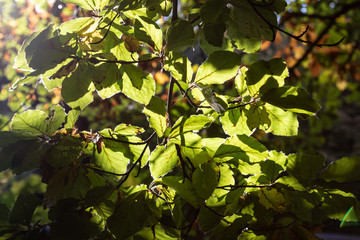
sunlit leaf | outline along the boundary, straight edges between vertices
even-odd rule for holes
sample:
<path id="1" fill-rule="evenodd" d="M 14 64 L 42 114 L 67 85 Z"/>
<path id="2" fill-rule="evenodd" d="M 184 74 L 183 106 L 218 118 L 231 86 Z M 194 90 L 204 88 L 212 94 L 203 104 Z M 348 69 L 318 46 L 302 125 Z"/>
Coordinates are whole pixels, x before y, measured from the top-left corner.
<path id="1" fill-rule="evenodd" d="M 248 162 L 252 163 L 264 161 L 268 157 L 268 153 L 265 147 L 253 138 L 245 135 L 234 135 L 226 140 L 223 145 L 218 148 L 214 156 L 215 159 L 220 162 L 224 162 L 232 160 Z"/>
<path id="2" fill-rule="evenodd" d="M 165 101 L 164 101 L 158 97 L 154 96 L 153 96 L 151 100 L 147 106 L 145 107 L 143 112 L 148 116 L 150 127 L 154 128 L 157 133 L 158 137 L 163 137 L 163 135 L 167 127 L 166 114 L 166 110 Z"/>
<path id="3" fill-rule="evenodd" d="M 183 81 L 187 83 L 191 82 L 193 72 L 190 61 L 189 62 L 188 58 L 176 52 L 170 51 L 168 54 L 167 58 L 165 60 L 164 69 L 170 72 L 175 79 L 179 81 Z"/>
<path id="4" fill-rule="evenodd" d="M 319 104 L 314 100 L 311 97 L 303 88 L 295 87 L 281 87 L 279 88 L 274 88 L 266 92 L 261 98 L 262 101 L 269 103 L 273 105 L 292 112 L 306 114 L 311 115 L 315 115 L 320 108 Z"/>
<path id="5" fill-rule="evenodd" d="M 177 166 L 178 160 L 177 151 L 175 145 L 176 144 L 169 144 L 166 146 L 162 146 L 158 145 L 155 150 L 151 153 L 149 161 L 150 171 L 153 178 L 156 179 L 164 175 L 170 171 L 176 166 Z"/>
<path id="6" fill-rule="evenodd" d="M 135 18 L 135 24 L 134 28 L 135 38 L 140 41 L 143 41 L 147 43 L 151 46 L 157 51 L 160 52 L 162 48 L 162 32 L 158 25 L 150 19 L 147 18 L 142 16 L 139 16 Z"/>
<path id="7" fill-rule="evenodd" d="M 198 70 L 195 78 L 195 82 L 199 84 L 205 85 L 216 84 L 221 84 L 235 76 L 237 72 L 241 62 L 241 56 L 235 53 L 227 51 L 218 51 L 213 53 L 208 57 L 207 61 L 200 66 Z"/>
<path id="8" fill-rule="evenodd" d="M 249 68 L 245 73 L 246 75 L 245 79 L 249 91 L 252 96 L 258 95 L 260 93 L 264 94 L 268 90 L 273 88 L 282 87 L 284 83 L 285 78 L 289 75 L 288 70 L 285 63 L 281 58 L 275 58 L 268 61 L 261 60 L 252 64 Z"/>
<path id="9" fill-rule="evenodd" d="M 200 207 L 204 200 L 198 195 L 191 182 L 187 179 L 186 178 L 183 182 L 183 177 L 171 176 L 167 176 L 162 178 L 162 182 L 173 189 L 186 201 L 195 207 Z"/>
<path id="10" fill-rule="evenodd" d="M 48 116 L 45 112 L 38 110 L 29 110 L 19 114 L 15 114 L 13 118 L 11 123 L 11 127 L 12 131 L 21 131 L 31 133 L 37 135 L 42 135 L 47 133 L 47 124 Z"/>

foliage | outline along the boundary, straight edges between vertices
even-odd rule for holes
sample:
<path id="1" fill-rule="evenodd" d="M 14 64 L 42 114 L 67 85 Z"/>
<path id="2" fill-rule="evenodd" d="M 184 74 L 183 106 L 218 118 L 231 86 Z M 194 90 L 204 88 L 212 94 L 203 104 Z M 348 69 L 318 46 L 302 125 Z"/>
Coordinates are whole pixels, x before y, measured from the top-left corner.
<path id="1" fill-rule="evenodd" d="M 290 81 L 288 65 L 279 56 L 266 60 L 249 61 L 260 50 L 262 41 L 275 39 L 277 30 L 284 31 L 277 24 L 278 15 L 286 10 L 286 0 L 266 1 L 175 1 L 159 0 L 155 1 L 67 0 L 62 2 L 77 4 L 81 10 L 77 18 L 69 19 L 61 24 L 51 23 L 40 31 L 31 33 L 23 42 L 13 65 L 25 75 L 12 83 L 14 91 L 26 84 L 41 83 L 47 90 L 61 93 L 63 101 L 48 111 L 33 109 L 17 113 L 12 118 L 9 131 L 0 131 L 0 171 L 10 169 L 16 176 L 38 170 L 47 189 L 39 193 L 28 191 L 19 195 L 10 210 L 6 204 L 0 204 L 0 233 L 3 238 L 24 239 L 48 238 L 53 239 L 179 239 L 198 234 L 197 238 L 207 237 L 211 239 L 251 239 L 255 238 L 288 239 L 317 239 L 312 230 L 314 226 L 323 224 L 329 219 L 342 219 L 350 208 L 354 216 L 359 216 L 358 200 L 348 187 L 347 183 L 360 180 L 357 170 L 359 157 L 344 157 L 329 166 L 318 151 L 308 150 L 290 154 L 266 146 L 256 137 L 261 133 L 290 137 L 298 134 L 299 118 L 314 118 L 321 109 L 313 93 Z M 112 108 L 121 105 L 122 118 L 94 131 L 77 129 L 79 115 L 91 114 L 91 107 L 112 101 Z M 185 52 L 191 46 L 200 47 L 208 56 L 200 66 L 193 65 Z M 320 46 L 337 46 L 339 41 L 327 43 L 312 42 L 293 35 L 296 40 Z M 138 120 L 129 114 L 142 116 Z M 222 87 L 231 82 L 233 87 Z"/>

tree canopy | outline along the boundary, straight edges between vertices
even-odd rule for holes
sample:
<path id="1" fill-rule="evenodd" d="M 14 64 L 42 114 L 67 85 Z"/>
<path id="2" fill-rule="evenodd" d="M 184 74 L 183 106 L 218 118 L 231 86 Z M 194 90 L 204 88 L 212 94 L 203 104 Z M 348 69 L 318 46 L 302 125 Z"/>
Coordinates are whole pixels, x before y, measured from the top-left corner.
<path id="1" fill-rule="evenodd" d="M 14 12 L 1 11 L 0 47 L 4 53 L 1 81 L 1 101 L 4 111 L 0 119 L 0 173 L 14 194 L 0 197 L 0 239 L 318 239 L 315 231 L 333 220 L 340 226 L 357 225 L 360 214 L 358 203 L 359 190 L 350 184 L 360 180 L 360 158 L 356 147 L 359 142 L 349 131 L 340 139 L 351 140 L 351 146 L 336 152 L 336 147 L 326 152 L 330 145 L 339 142 L 335 134 L 328 133 L 336 124 L 337 112 L 359 116 L 359 112 L 348 112 L 359 106 L 359 17 L 360 1 L 341 1 L 229 0 L 62 0 L 50 4 L 46 1 L 0 1 L 1 9 L 14 8 Z M 19 179 L 23 185 L 13 189 Z"/>

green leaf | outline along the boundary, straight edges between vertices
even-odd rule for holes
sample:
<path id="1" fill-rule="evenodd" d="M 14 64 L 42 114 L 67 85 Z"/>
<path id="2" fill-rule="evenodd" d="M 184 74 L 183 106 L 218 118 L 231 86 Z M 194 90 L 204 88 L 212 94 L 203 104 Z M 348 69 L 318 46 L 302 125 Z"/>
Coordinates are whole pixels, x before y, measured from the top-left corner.
<path id="1" fill-rule="evenodd" d="M 67 198 L 82 199 L 84 198 L 90 187 L 90 182 L 86 175 L 86 171 L 83 167 L 79 166 L 69 166 L 58 171 L 50 178 L 45 195 L 45 204 L 48 206 L 52 206 L 56 204 L 58 200 Z"/>
<path id="2" fill-rule="evenodd" d="M 178 160 L 177 150 L 176 149 L 175 144 L 167 144 L 169 145 L 165 146 L 158 145 L 155 150 L 151 153 L 149 161 L 149 163 L 151 175 L 154 179 L 156 179 L 166 174 L 170 171 L 176 166 L 177 166 Z"/>
<path id="3" fill-rule="evenodd" d="M 250 95 L 250 93 L 247 86 L 246 77 L 246 73 L 248 70 L 248 68 L 246 67 L 241 67 L 239 73 L 235 78 L 235 86 L 240 96 L 244 97 Z"/>
<path id="4" fill-rule="evenodd" d="M 114 212 L 108 219 L 107 223 L 110 230 L 118 239 L 125 239 L 131 236 L 137 232 L 147 227 L 153 226 L 156 222 L 161 216 L 161 208 L 158 208 L 155 201 L 155 198 L 150 198 L 148 191 L 139 191 L 119 201 L 117 206 Z"/>
<path id="5" fill-rule="evenodd" d="M 180 117 L 175 123 L 173 126 L 169 135 L 169 137 L 174 137 L 180 134 L 188 132 L 193 131 L 199 130 L 207 126 L 211 123 L 213 122 L 213 118 L 204 116 L 205 115 L 192 115 L 188 118 Z"/>
<path id="6" fill-rule="evenodd" d="M 204 200 L 198 195 L 192 184 L 190 180 L 186 179 L 181 178 L 183 177 L 177 176 L 167 176 L 162 178 L 162 182 L 166 185 L 175 190 L 178 195 L 186 201 L 192 205 L 197 208 L 202 204 Z"/>
<path id="7" fill-rule="evenodd" d="M 343 218 L 349 209 L 350 208 L 354 206 L 357 206 L 358 202 L 354 195 L 352 193 L 346 192 L 336 189 L 332 190 L 329 190 L 321 194 L 322 199 L 322 203 L 320 208 L 325 214 L 328 218 L 334 218 L 340 220 Z"/>
<path id="8" fill-rule="evenodd" d="M 263 188 L 258 191 L 259 203 L 264 206 L 267 210 L 272 210 L 278 213 L 282 213 L 285 211 L 286 207 L 286 203 L 284 195 L 275 188 L 267 189 L 269 188 Z"/>
<path id="9" fill-rule="evenodd" d="M 101 152 L 95 151 L 94 158 L 94 163 L 99 166 L 104 170 L 110 172 L 118 174 L 122 174 L 126 172 L 127 166 L 128 165 L 130 161 L 129 157 L 133 157 L 134 156 L 129 156 L 129 149 L 125 144 L 104 139 L 103 141 L 104 145 L 101 149 Z"/>
<path id="10" fill-rule="evenodd" d="M 42 111 L 40 110 L 28 110 L 20 114 L 16 113 L 12 119 L 11 123 L 11 127 L 12 131 L 20 131 L 29 133 L 37 135 L 43 135 L 47 133 L 48 119 L 48 115 Z"/>
<path id="11" fill-rule="evenodd" d="M 322 155 L 318 152 L 314 150 L 310 150 L 302 153 L 292 154 L 291 154 L 287 157 L 288 161 L 286 165 L 286 169 L 289 173 L 297 178 L 302 181 L 308 183 L 315 179 L 319 173 L 319 172 L 324 165 L 325 161 L 325 159 L 323 155 Z"/>
<path id="12" fill-rule="evenodd" d="M 219 51 L 211 53 L 206 62 L 201 65 L 198 70 L 195 78 L 195 82 L 202 85 L 221 84 L 234 77 L 235 77 L 241 62 L 241 56 L 233 52 L 225 51 Z"/>
<path id="13" fill-rule="evenodd" d="M 115 64 L 107 63 L 103 63 L 105 64 L 98 65 L 96 66 L 96 70 L 99 74 L 101 71 L 103 79 L 101 80 L 97 79 L 93 79 L 96 81 L 94 81 L 97 92 L 102 99 L 109 98 L 118 93 L 121 91 L 121 81 L 122 81 L 118 66 Z"/>
<path id="14" fill-rule="evenodd" d="M 255 105 L 256 104 L 251 104 L 249 110 L 245 113 L 247 114 L 247 118 L 246 122 L 250 130 L 255 130 L 253 129 L 258 128 L 266 130 L 268 129 L 270 124 L 271 124 L 269 117 L 269 115 L 265 109 L 261 106 Z"/>
<path id="15" fill-rule="evenodd" d="M 17 142 L 23 140 L 32 140 L 36 139 L 36 136 L 33 135 L 22 131 L 20 132 L 2 131 L 0 131 L 0 148 L 3 147 L 5 147 L 9 145 Z"/>
<path id="16" fill-rule="evenodd" d="M 276 107 L 270 104 L 264 104 L 263 109 L 268 113 L 268 117 L 271 122 L 270 126 L 268 128 L 264 129 L 266 132 L 271 132 L 275 135 L 288 136 L 293 136 L 298 134 L 298 129 L 299 125 L 296 114 L 292 112 L 285 111 L 278 107 Z"/>
<path id="17" fill-rule="evenodd" d="M 35 195 L 26 195 L 20 194 L 15 202 L 14 206 L 10 213 L 9 218 L 9 222 L 12 224 L 21 224 L 27 226 L 29 226 L 34 212 L 36 207 L 41 203 L 40 199 Z"/>
<path id="18" fill-rule="evenodd" d="M 192 176 L 192 181 L 194 188 L 198 194 L 200 196 L 204 199 L 208 199 L 211 195 L 215 189 L 218 184 L 216 171 L 214 170 L 211 163 L 204 163 L 199 166 L 194 172 Z"/>
<path id="19" fill-rule="evenodd" d="M 212 230 L 219 224 L 220 224 L 222 217 L 218 215 L 212 211 L 205 207 L 201 207 L 200 210 L 200 211 L 197 217 L 199 226 L 202 231 L 206 233 Z"/>
<path id="20" fill-rule="evenodd" d="M 255 96 L 261 93 L 263 94 L 270 89 L 284 86 L 284 79 L 289 76 L 288 70 L 284 61 L 280 58 L 275 58 L 268 61 L 260 60 L 251 65 L 249 69 L 245 73 L 246 75 L 245 80 L 249 91 L 252 96 Z"/>
<path id="21" fill-rule="evenodd" d="M 128 136 L 136 135 L 144 132 L 145 130 L 141 127 L 133 126 L 129 124 L 125 124 L 123 123 L 118 125 L 117 125 L 114 130 L 115 135 L 116 134 Z"/>
<path id="22" fill-rule="evenodd" d="M 220 23 L 224 22 L 228 19 L 229 15 L 229 10 L 226 5 L 225 1 L 213 0 L 209 0 L 201 7 L 200 11 L 200 15 L 202 20 L 208 23 Z"/>
<path id="23" fill-rule="evenodd" d="M 0 222 L 1 226 L 4 226 L 9 224 L 9 218 L 8 220 L 10 212 L 10 211 L 6 204 L 2 203 L 0 203 Z"/>
<path id="24" fill-rule="evenodd" d="M 200 105 L 205 106 L 210 106 L 215 112 L 220 114 L 224 113 L 227 109 L 228 105 L 227 101 L 225 97 L 212 92 L 212 90 L 210 86 L 199 86 L 196 88 L 192 89 L 192 95 L 197 99 L 201 101 L 207 100 L 206 101 Z"/>
<path id="25" fill-rule="evenodd" d="M 75 108 L 79 107 L 82 111 L 85 107 L 93 101 L 93 91 L 96 89 L 92 81 L 92 71 L 95 71 L 89 65 L 89 64 L 83 61 L 80 61 L 77 70 L 64 80 L 62 85 L 62 89 L 61 93 L 65 101 L 70 107 Z"/>
<path id="26" fill-rule="evenodd" d="M 61 2 L 68 3 L 73 3 L 78 5 L 85 10 L 102 10 L 109 2 L 109 0 L 73 0 L 64 0 Z"/>
<path id="27" fill-rule="evenodd" d="M 223 45 L 224 35 L 224 34 L 226 30 L 226 24 L 222 23 L 205 23 L 204 26 L 204 35 L 206 40 L 212 45 L 217 47 L 221 47 Z"/>
<path id="28" fill-rule="evenodd" d="M 269 6 L 270 8 L 278 13 L 284 12 L 287 5 L 287 2 L 284 0 L 276 0 L 271 2 L 273 3 Z"/>
<path id="29" fill-rule="evenodd" d="M 73 128 L 80 114 L 80 111 L 75 109 L 72 109 L 66 116 L 66 120 L 64 126 L 65 129 Z"/>
<path id="30" fill-rule="evenodd" d="M 229 135 L 240 134 L 250 135 L 253 131 L 248 127 L 247 122 L 247 116 L 246 112 L 248 112 L 248 111 L 249 106 L 241 107 L 241 108 L 230 109 L 224 113 L 224 115 L 220 117 L 220 118 L 224 132 Z"/>
<path id="31" fill-rule="evenodd" d="M 229 31 L 229 35 L 231 39 L 235 41 L 239 39 L 243 39 L 264 40 L 274 40 L 276 32 L 261 18 L 264 18 L 273 25 L 277 27 L 277 21 L 276 16 L 272 11 L 265 8 L 260 8 L 255 6 L 257 10 L 262 17 L 257 14 L 253 8 L 250 2 L 246 1 L 230 1 L 234 6 L 231 12 L 230 17 L 232 26 L 228 27 Z"/>
<path id="32" fill-rule="evenodd" d="M 179 81 L 184 81 L 182 82 L 190 83 L 192 79 L 193 71 L 189 59 L 186 57 L 177 52 L 171 51 L 170 51 L 167 56 L 165 60 L 164 69 L 170 72 L 171 72 L 172 77 Z"/>
<path id="33" fill-rule="evenodd" d="M 1 160 L 0 169 L 3 170 L 10 168 L 12 169 L 12 172 L 18 175 L 26 171 L 32 170 L 40 167 L 41 158 L 46 150 L 45 148 L 46 146 L 43 142 L 38 139 L 28 139 L 24 138 L 24 139 L 11 144 L 3 148 L 0 153 Z"/>
<path id="34" fill-rule="evenodd" d="M 36 70 L 45 71 L 52 68 L 66 59 L 71 55 L 75 54 L 75 50 L 68 46 L 63 46 L 62 41 L 59 36 L 54 34 L 54 24 L 50 24 L 50 25 L 36 36 L 28 45 L 25 50 L 26 60 L 28 64 L 31 68 Z"/>
<path id="35" fill-rule="evenodd" d="M 157 132 L 158 137 L 163 137 L 167 127 L 166 114 L 166 106 L 165 101 L 164 101 L 160 98 L 154 95 L 148 105 L 144 108 L 143 113 L 147 115 L 150 126 L 151 127 Z"/>
<path id="36" fill-rule="evenodd" d="M 155 51 L 160 52 L 162 48 L 162 32 L 158 25 L 155 22 L 148 18 L 142 16 L 138 16 L 136 17 L 135 18 L 135 22 L 134 29 L 135 37 L 137 40 L 142 41 L 147 43 L 154 48 Z"/>
<path id="37" fill-rule="evenodd" d="M 191 148 L 201 148 L 204 146 L 202 142 L 202 137 L 195 133 L 191 132 L 185 132 L 187 133 L 182 133 L 170 138 L 169 141 L 169 142 L 177 144 L 181 146 L 185 146 Z"/>
<path id="38" fill-rule="evenodd" d="M 234 173 L 230 168 L 229 165 L 220 165 L 219 168 L 218 187 L 226 186 L 235 184 Z M 219 198 L 222 197 L 230 192 L 231 191 L 219 188 L 216 188 L 213 193 L 213 195 L 219 197 Z"/>
<path id="39" fill-rule="evenodd" d="M 225 162 L 233 160 L 238 161 L 242 161 L 250 163 L 254 163 L 264 161 L 268 156 L 268 152 L 266 148 L 255 139 L 251 137 L 244 135 L 234 135 L 226 140 L 223 145 L 218 148 L 214 156 L 215 160 L 219 162 Z"/>
<path id="40" fill-rule="evenodd" d="M 66 116 L 64 109 L 59 105 L 55 105 L 52 110 L 52 112 L 50 116 L 49 116 L 47 128 L 47 132 L 50 136 L 52 134 L 61 127 L 64 122 L 65 122 Z"/>
<path id="41" fill-rule="evenodd" d="M 143 71 L 135 66 L 130 64 L 126 64 L 121 66 L 120 70 L 122 77 L 122 81 L 119 83 L 121 91 L 126 95 L 132 99 L 143 104 L 148 105 L 151 99 L 155 92 L 155 82 L 151 75 Z"/>
<path id="42" fill-rule="evenodd" d="M 336 161 L 331 163 L 324 171 L 320 177 L 328 181 L 347 182 L 360 180 L 359 172 L 358 171 L 360 164 L 360 157 L 354 157 L 344 157 Z"/>
<path id="43" fill-rule="evenodd" d="M 33 69 L 29 67 L 29 66 L 26 59 L 26 54 L 25 50 L 32 41 L 34 38 L 38 36 L 40 32 L 34 32 L 26 38 L 22 44 L 20 49 L 15 59 L 13 67 L 15 69 L 26 71 L 32 71 Z"/>
<path id="44" fill-rule="evenodd" d="M 47 153 L 47 161 L 52 167 L 56 168 L 61 167 L 65 167 L 69 165 L 73 162 L 80 156 L 80 152 L 82 149 L 82 144 L 79 140 L 74 137 L 70 136 L 66 136 L 62 138 L 61 138 L 59 142 L 55 145 L 50 146 L 50 147 Z"/>
<path id="45" fill-rule="evenodd" d="M 91 17 L 78 17 L 80 18 L 73 19 L 65 22 L 61 24 L 58 28 L 59 31 L 60 29 L 60 33 L 61 35 L 65 35 L 68 33 L 79 33 L 87 28 L 95 22 L 95 20 Z"/>
<path id="46" fill-rule="evenodd" d="M 278 88 L 275 88 L 268 91 L 261 97 L 262 101 L 269 103 L 273 105 L 292 112 L 310 115 L 315 115 L 320 108 L 319 104 L 314 100 L 311 97 L 303 88 L 295 87 L 282 87 Z"/>
<path id="47" fill-rule="evenodd" d="M 306 190 L 302 184 L 293 176 L 285 176 L 283 177 L 282 177 L 277 180 L 276 179 L 276 183 L 280 183 L 290 187 L 295 190 L 298 191 L 304 191 Z"/>
<path id="48" fill-rule="evenodd" d="M 190 22 L 183 20 L 177 20 L 176 22 L 171 25 L 167 32 L 166 37 L 166 50 L 169 51 L 183 52 L 185 50 L 189 47 L 193 45 L 194 34 L 193 27 Z"/>
<path id="49" fill-rule="evenodd" d="M 270 183 L 273 183 L 276 179 L 281 171 L 285 170 L 284 169 L 281 165 L 277 164 L 275 161 L 271 160 L 265 160 L 265 161 L 260 163 L 262 173 L 264 173 L 267 177 L 268 178 Z"/>

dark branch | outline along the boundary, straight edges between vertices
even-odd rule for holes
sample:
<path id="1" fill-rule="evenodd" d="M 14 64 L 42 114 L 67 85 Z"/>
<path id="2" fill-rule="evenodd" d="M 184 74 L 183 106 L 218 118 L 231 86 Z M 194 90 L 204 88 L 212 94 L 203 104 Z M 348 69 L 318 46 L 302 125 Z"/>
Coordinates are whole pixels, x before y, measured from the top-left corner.
<path id="1" fill-rule="evenodd" d="M 123 178 L 121 179 L 120 180 L 118 186 L 117 184 L 117 188 L 120 188 L 123 183 L 127 180 L 130 175 L 131 171 L 132 172 L 136 165 L 141 165 L 141 160 L 146 151 L 146 150 L 148 147 L 151 139 L 155 136 L 156 132 L 155 132 L 146 140 L 146 144 L 139 157 L 136 161 L 127 172 L 123 174 Z"/>
<path id="2" fill-rule="evenodd" d="M 87 59 L 96 63 L 104 62 L 107 63 L 114 63 L 123 64 L 127 64 L 142 63 L 149 62 L 161 59 L 161 57 L 156 57 L 148 59 L 133 61 L 116 60 L 104 60 L 96 58 L 89 58 Z"/>
<path id="3" fill-rule="evenodd" d="M 314 42 L 306 40 L 301 39 L 301 38 L 307 31 L 307 30 L 298 36 L 294 35 L 271 23 L 257 10 L 256 5 L 255 5 L 249 0 L 248 1 L 251 5 L 253 9 L 256 13 L 262 20 L 266 22 L 273 31 L 274 33 L 274 29 L 276 29 L 285 34 L 297 40 L 297 41 L 305 43 L 310 44 L 310 46 L 316 46 L 320 47 L 327 46 L 336 46 L 341 43 L 344 39 L 344 37 L 342 38 L 338 41 L 334 43 L 328 44 L 321 44 L 317 43 L 320 41 L 314 41 Z M 274 37 L 275 39 L 275 34 Z"/>
<path id="4" fill-rule="evenodd" d="M 242 185 L 229 185 L 215 187 L 217 188 L 227 190 L 231 190 L 241 188 L 260 188 L 271 187 L 275 185 L 277 183 L 271 183 L 273 184 L 265 185 L 244 185 L 246 184 Z"/>
<path id="5" fill-rule="evenodd" d="M 172 18 L 171 22 L 173 23 L 174 22 L 178 19 L 178 12 L 177 14 L 178 10 L 178 0 L 172 0 L 173 7 L 172 14 Z"/>

